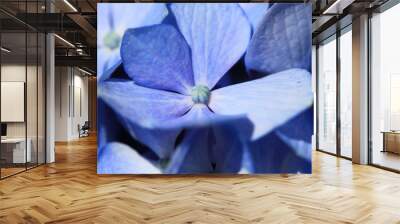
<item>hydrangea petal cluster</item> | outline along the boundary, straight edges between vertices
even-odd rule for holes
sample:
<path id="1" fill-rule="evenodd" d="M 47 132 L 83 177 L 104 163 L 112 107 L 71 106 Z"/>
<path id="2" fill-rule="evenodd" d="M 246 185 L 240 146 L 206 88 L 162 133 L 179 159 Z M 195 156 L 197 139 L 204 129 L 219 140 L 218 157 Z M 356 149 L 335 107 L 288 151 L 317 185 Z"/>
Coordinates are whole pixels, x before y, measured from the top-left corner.
<path id="1" fill-rule="evenodd" d="M 138 165 L 165 173 L 258 172 L 258 160 L 255 156 L 269 146 L 265 145 L 260 148 L 258 144 L 312 105 L 311 79 L 309 71 L 309 49 L 311 40 L 306 32 L 299 32 L 299 29 L 308 29 L 311 24 L 294 25 L 294 20 L 303 22 L 311 16 L 310 6 L 306 4 L 275 4 L 267 10 L 268 4 L 262 4 L 264 8 L 235 4 L 204 4 L 189 3 L 168 5 L 169 11 L 175 21 L 129 29 L 125 32 L 121 46 L 121 65 L 128 78 L 111 77 L 100 84 L 99 96 L 118 118 L 124 129 L 147 149 L 115 158 L 106 169 L 99 169 L 100 173 L 125 172 L 120 164 L 128 164 L 131 173 L 147 173 L 140 169 L 134 170 L 128 157 L 139 161 Z M 248 81 L 217 86 L 230 72 L 233 67 L 243 59 L 246 66 Z M 299 144 L 297 136 L 288 135 L 286 131 L 280 131 L 276 136 L 295 148 Z M 109 143 L 100 149 L 100 155 L 110 155 L 120 146 L 124 152 L 128 146 L 115 143 Z M 257 9 L 256 15 L 249 13 Z M 258 78 L 251 78 L 255 72 Z M 142 165 L 144 161 L 148 161 L 148 165 Z"/>

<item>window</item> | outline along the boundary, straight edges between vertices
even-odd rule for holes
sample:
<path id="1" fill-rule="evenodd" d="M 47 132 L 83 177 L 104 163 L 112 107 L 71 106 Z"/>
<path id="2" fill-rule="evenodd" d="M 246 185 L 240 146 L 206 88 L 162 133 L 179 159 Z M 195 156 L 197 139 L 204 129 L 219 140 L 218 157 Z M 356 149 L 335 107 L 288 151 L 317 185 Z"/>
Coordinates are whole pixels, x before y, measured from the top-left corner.
<path id="1" fill-rule="evenodd" d="M 1 49 L 0 66 L 0 86 L 1 94 L 0 103 L 2 133 L 2 137 L 0 147 L 0 178 L 4 178 L 11 175 L 18 173 L 45 163 L 45 60 L 46 56 L 45 47 L 45 35 L 38 30 L 20 21 L 5 13 L 0 12 L 0 17 L 10 22 L 0 24 L 0 45 Z M 20 17 L 28 14 L 26 13 L 44 13 L 43 9 L 44 1 L 7 1 L 5 2 L 1 1 L 0 6 L 10 6 L 13 10 L 14 8 Z"/>
<path id="2" fill-rule="evenodd" d="M 371 64 L 372 68 L 371 75 L 370 120 L 371 120 L 370 131 L 370 135 L 372 143 L 371 154 L 371 161 L 373 164 L 397 170 L 400 170 L 400 75 L 400 62 L 399 58 L 400 46 L 400 35 L 398 23 L 400 20 L 400 3 L 381 13 L 373 15 L 371 19 Z"/>
<path id="3" fill-rule="evenodd" d="M 335 36 L 325 43 L 319 45 L 318 50 L 318 103 L 318 149 L 321 150 L 332 153 L 336 153 L 336 75 L 336 39 Z"/>
<path id="4" fill-rule="evenodd" d="M 352 38 L 351 25 L 349 27 L 343 30 L 340 39 L 340 154 L 345 157 L 352 158 Z"/>

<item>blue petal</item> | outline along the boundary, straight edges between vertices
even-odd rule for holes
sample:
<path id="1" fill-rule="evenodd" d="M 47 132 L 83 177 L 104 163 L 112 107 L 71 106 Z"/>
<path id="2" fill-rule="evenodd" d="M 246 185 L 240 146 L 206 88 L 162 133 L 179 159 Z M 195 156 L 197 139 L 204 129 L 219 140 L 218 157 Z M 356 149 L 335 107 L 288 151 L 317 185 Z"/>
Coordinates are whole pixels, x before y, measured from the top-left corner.
<path id="1" fill-rule="evenodd" d="M 100 174 L 158 174 L 162 172 L 159 169 L 140 155 L 135 150 L 124 144 L 116 142 L 113 142 L 108 144 L 103 148 L 98 156 L 97 173 Z"/>
<path id="2" fill-rule="evenodd" d="M 269 74 L 278 72 L 292 68 L 301 68 L 310 71 L 311 63 L 311 4 L 274 4 L 268 11 L 252 38 L 247 51 L 245 59 L 248 70 Z"/>
<path id="3" fill-rule="evenodd" d="M 98 3 L 97 30 L 97 47 L 102 50 L 98 52 L 98 63 L 97 75 L 99 79 L 102 78 L 103 72 L 113 66 L 115 62 L 120 59 L 119 48 L 112 51 L 104 48 L 104 37 L 110 32 L 114 32 L 122 38 L 123 34 L 127 29 L 157 24 L 161 22 L 168 13 L 168 11 L 165 5 L 160 3 L 155 4 L 149 3 L 123 4 L 109 3 Z"/>
<path id="4" fill-rule="evenodd" d="M 258 26 L 263 18 L 266 14 L 268 7 L 269 9 L 270 4 L 268 3 L 238 3 L 245 12 L 252 26 L 253 30 L 253 33 L 258 27 Z"/>
<path id="5" fill-rule="evenodd" d="M 213 168 L 209 158 L 209 153 L 207 149 L 209 147 L 208 143 L 209 135 L 209 128 L 200 128 L 198 129 L 193 129 L 187 132 L 185 137 L 181 144 L 177 148 L 171 159 L 165 172 L 173 174 L 204 173 L 211 173 L 213 170 Z"/>
<path id="6" fill-rule="evenodd" d="M 181 128 L 201 128 L 222 125 L 230 125 L 234 128 L 238 128 L 240 136 L 246 139 L 250 139 L 253 132 L 253 126 L 249 119 L 245 115 L 241 114 L 223 115 L 217 115 L 211 111 L 208 107 L 202 104 L 194 104 L 190 110 L 184 115 L 176 119 L 172 119 L 167 122 L 163 122 L 156 127 L 163 130 Z"/>
<path id="7" fill-rule="evenodd" d="M 211 158 L 215 167 L 215 172 L 220 173 L 238 173 L 242 166 L 242 159 L 244 152 L 244 145 L 247 139 L 242 137 L 240 127 L 227 123 L 227 124 L 214 125 L 212 129 L 214 137 L 212 144 L 211 153 L 212 157 Z"/>
<path id="8" fill-rule="evenodd" d="M 221 78 L 214 88 L 215 89 L 216 89 L 240 83 L 251 80 L 251 79 L 247 73 L 244 61 L 244 57 L 242 57 L 225 75 Z"/>
<path id="9" fill-rule="evenodd" d="M 314 108 L 310 107 L 278 128 L 273 132 L 257 140 L 250 143 L 248 151 L 251 158 L 252 171 L 256 173 L 311 173 L 311 140 L 313 121 L 312 112 Z"/>
<path id="10" fill-rule="evenodd" d="M 124 31 L 130 28 L 134 28 L 148 26 L 161 23 L 168 14 L 168 10 L 165 3 L 137 3 L 133 4 L 129 3 L 107 3 L 111 8 L 115 25 L 115 29 L 118 30 Z"/>
<path id="11" fill-rule="evenodd" d="M 311 147 L 312 147 L 310 142 L 306 142 L 302 140 L 297 139 L 288 137 L 288 136 L 278 131 L 276 131 L 276 135 L 292 149 L 296 156 L 297 156 L 303 159 L 303 160 L 311 162 Z M 310 136 L 313 134 L 311 133 L 309 136 Z"/>
<path id="12" fill-rule="evenodd" d="M 97 78 L 98 83 L 110 78 L 115 71 L 120 65 L 121 67 L 122 62 L 120 59 L 117 61 L 113 61 L 116 59 L 114 58 L 113 58 L 108 61 L 101 61 L 103 60 L 99 58 L 100 56 L 98 53 L 97 58 L 98 56 L 97 71 L 103 71 L 101 75 L 98 75 L 101 73 L 98 73 Z M 108 63 L 113 63 L 113 65 L 112 66 Z M 103 66 L 104 67 L 99 67 L 99 66 Z M 101 62 L 98 61 L 100 60 Z M 107 68 L 109 69 L 106 69 Z"/>
<path id="13" fill-rule="evenodd" d="M 135 123 L 131 120 L 122 117 L 121 120 L 128 131 L 134 139 L 149 147 L 160 159 L 164 159 L 169 157 L 174 149 L 176 140 L 181 130 L 179 127 L 173 127 L 169 129 L 160 129 L 156 127 L 144 127 Z"/>
<path id="14" fill-rule="evenodd" d="M 98 93 L 101 98 L 113 109 L 115 113 L 119 115 L 121 122 L 130 133 L 134 137 L 152 149 L 161 158 L 167 157 L 174 146 L 176 138 L 180 131 L 178 127 L 171 126 L 169 130 L 160 130 L 160 126 L 165 125 L 177 118 L 181 117 L 192 107 L 192 103 L 190 97 L 175 93 L 138 86 L 131 81 L 119 81 L 111 79 L 100 84 Z"/>
<path id="15" fill-rule="evenodd" d="M 99 29 L 97 35 L 97 45 L 101 47 L 103 39 L 107 32 L 108 32 L 111 30 L 110 21 L 109 23 L 110 17 L 109 15 L 112 14 L 110 5 L 108 4 L 98 4 L 98 6 L 97 10 L 99 15 L 103 15 L 97 17 L 97 26 Z"/>
<path id="16" fill-rule="evenodd" d="M 105 100 L 105 102 L 119 113 L 129 117 L 145 127 L 154 127 L 160 122 L 170 119 L 180 117 L 188 111 L 192 106 L 192 102 L 190 97 L 175 93 L 143 87 L 138 85 L 132 81 L 110 79 L 102 83 L 98 94 Z"/>
<path id="17" fill-rule="evenodd" d="M 191 49 L 192 55 L 192 63 L 194 75 L 194 80 L 196 85 L 205 85 L 212 89 L 220 79 L 241 57 L 244 53 L 248 45 L 251 30 L 250 25 L 242 9 L 236 4 L 204 4 L 188 3 L 186 4 L 172 4 L 171 9 L 176 19 L 179 29 L 185 38 Z"/>
<path id="18" fill-rule="evenodd" d="M 310 107 L 304 111 L 297 116 L 293 119 L 292 119 L 284 125 L 280 127 L 276 131 L 277 136 L 288 145 L 289 145 L 296 154 L 298 156 L 308 161 L 311 161 L 311 137 L 313 133 L 313 107 Z"/>
<path id="19" fill-rule="evenodd" d="M 98 31 L 97 36 L 97 43 L 101 44 L 105 35 L 110 31 L 114 31 L 121 35 L 129 28 L 133 28 L 152 25 L 160 23 L 168 14 L 167 8 L 165 4 L 141 3 L 132 4 L 110 3 L 99 3 L 97 6 L 97 11 L 98 15 L 97 20 Z"/>
<path id="20" fill-rule="evenodd" d="M 105 103 L 101 98 L 98 98 L 97 102 L 98 112 L 98 131 L 97 133 L 98 137 L 97 142 L 98 140 L 98 148 L 100 149 L 104 147 L 108 142 L 115 141 L 118 139 L 118 135 L 121 135 L 120 131 L 122 128 L 114 112 Z"/>
<path id="21" fill-rule="evenodd" d="M 193 84 L 193 78 L 192 67 L 190 57 L 190 50 L 181 34 L 171 25 L 162 24 L 135 29 L 131 29 L 126 32 L 123 39 L 121 49 L 121 55 L 126 73 L 139 85 L 146 87 L 164 90 L 169 90 L 189 95 Z"/>
<path id="22" fill-rule="evenodd" d="M 274 132 L 273 132 L 255 141 L 250 143 L 249 149 L 253 166 L 253 172 L 256 173 L 311 173 L 311 163 L 309 158 L 305 159 L 302 157 L 297 155 L 295 151 L 287 144 Z"/>
<path id="23" fill-rule="evenodd" d="M 236 173 L 240 171 L 244 145 L 249 139 L 252 131 L 252 126 L 248 119 L 243 117 L 237 117 L 217 115 L 213 113 L 206 107 L 194 107 L 187 116 L 192 121 L 198 121 L 194 127 L 189 128 L 185 134 L 181 143 L 177 148 L 166 171 L 168 173 Z M 201 127 L 200 122 L 205 122 Z"/>
<path id="24" fill-rule="evenodd" d="M 311 87 L 311 75 L 307 71 L 299 69 L 291 69 L 259 79 L 230 86 L 215 90 L 211 94 L 210 107 L 216 114 L 231 115 L 246 115 L 255 124 L 252 140 L 256 139 L 268 133 L 289 120 L 305 109 L 312 105 L 313 101 L 313 95 Z"/>

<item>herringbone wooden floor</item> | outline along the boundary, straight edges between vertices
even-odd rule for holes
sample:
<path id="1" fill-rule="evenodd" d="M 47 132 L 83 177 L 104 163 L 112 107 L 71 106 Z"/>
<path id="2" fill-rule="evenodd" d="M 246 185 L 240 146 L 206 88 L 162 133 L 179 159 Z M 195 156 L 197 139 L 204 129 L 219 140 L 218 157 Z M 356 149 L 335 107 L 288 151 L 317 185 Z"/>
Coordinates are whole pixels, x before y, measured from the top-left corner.
<path id="1" fill-rule="evenodd" d="M 96 175 L 96 139 L 92 137 L 80 141 L 57 145 L 57 163 L 40 167 L 7 179 L 0 181 L 0 223 L 175 223 L 374 223 L 400 223 L 400 175 L 375 168 L 366 166 L 352 165 L 351 162 L 318 152 L 314 153 L 313 175 L 296 175 L 282 176 L 278 175 L 238 176 L 100 176 Z"/>

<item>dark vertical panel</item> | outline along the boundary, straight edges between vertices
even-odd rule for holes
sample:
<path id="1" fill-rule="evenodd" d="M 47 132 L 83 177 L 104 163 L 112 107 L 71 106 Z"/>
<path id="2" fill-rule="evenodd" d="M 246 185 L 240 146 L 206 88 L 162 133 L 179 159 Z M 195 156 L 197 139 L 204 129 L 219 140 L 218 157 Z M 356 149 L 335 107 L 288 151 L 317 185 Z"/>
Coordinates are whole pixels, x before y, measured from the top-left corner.
<path id="1" fill-rule="evenodd" d="M 71 97 L 72 101 L 72 112 L 74 119 L 75 117 L 75 71 L 74 67 L 71 67 L 72 73 L 71 79 L 72 85 L 71 89 L 72 95 Z"/>
<path id="2" fill-rule="evenodd" d="M 27 120 L 27 84 L 28 62 L 28 34 L 27 36 L 28 31 L 28 27 L 26 23 L 25 24 L 25 86 L 24 90 L 25 88 L 24 111 L 25 130 L 25 170 L 27 170 L 27 149 L 28 145 L 27 138 L 27 132 L 28 134 L 27 125 L 28 121 Z M 25 21 L 27 21 L 27 0 L 25 2 Z"/>
<path id="3" fill-rule="evenodd" d="M 61 72 L 57 75 L 59 82 L 59 92 L 60 90 L 59 97 L 59 103 L 60 101 L 59 105 L 60 117 L 62 117 L 62 93 L 61 95 L 62 89 L 62 81 L 63 73 L 61 69 Z"/>
<path id="4" fill-rule="evenodd" d="M 0 179 L 2 179 L 2 168 L 3 164 L 2 159 L 2 144 L 0 144 Z M 2 78 L 2 72 L 1 74 L 2 66 L 2 53 L 0 49 L 0 84 L 1 84 Z M 2 23 L 0 23 L 0 48 L 2 45 L 2 31 L 1 33 L 2 27 Z M 0 125 L 2 124 L 1 119 L 1 108 L 2 110 L 1 105 L 1 85 L 0 86 Z"/>
<path id="5" fill-rule="evenodd" d="M 341 77 L 340 48 L 340 40 L 341 32 L 339 28 L 340 27 L 337 27 L 336 36 L 336 154 L 341 157 L 341 113 L 340 107 L 341 101 L 341 87 Z"/>
<path id="6" fill-rule="evenodd" d="M 90 130 L 93 131 L 97 131 L 97 121 L 96 116 L 97 110 L 97 81 L 95 77 L 88 77 L 88 104 L 89 118 Z"/>
<path id="7" fill-rule="evenodd" d="M 316 148 L 318 151 L 319 147 L 319 62 L 318 64 L 319 58 L 319 44 L 317 44 L 316 47 L 316 59 L 315 57 L 316 63 L 316 69 L 315 73 L 316 79 L 316 103 L 314 104 L 316 108 L 316 115 L 315 113 L 316 119 Z"/>
<path id="8" fill-rule="evenodd" d="M 36 65 L 36 166 L 38 166 L 39 162 L 39 34 L 40 33 L 36 32 L 36 54 L 37 58 Z M 37 0 L 36 3 L 36 13 L 39 13 L 39 1 Z"/>
<path id="9" fill-rule="evenodd" d="M 43 55 L 44 61 L 44 67 L 42 71 L 42 77 L 44 73 L 44 75 L 43 80 L 44 78 L 44 101 L 43 99 L 44 105 L 44 111 L 43 109 L 44 115 L 44 137 L 43 135 L 44 141 L 44 163 L 47 163 L 47 144 L 48 146 L 47 137 L 47 75 L 48 77 L 47 68 L 47 54 L 48 34 L 46 31 L 44 34 L 44 57 Z M 46 0 L 44 0 L 45 9 L 45 13 L 48 13 L 49 11 L 49 5 L 50 3 Z"/>
<path id="10" fill-rule="evenodd" d="M 47 163 L 47 119 L 47 46 L 48 42 L 47 38 L 48 38 L 48 32 L 44 33 L 44 53 L 45 55 L 43 56 L 44 60 L 44 78 L 43 76 L 44 82 L 44 112 L 44 137 L 43 135 L 44 141 L 44 163 Z M 45 2 L 45 12 L 47 13 L 48 11 L 47 2 Z"/>
<path id="11" fill-rule="evenodd" d="M 368 110 L 367 114 L 368 120 L 367 128 L 368 130 L 368 164 L 372 164 L 373 162 L 373 158 L 372 137 L 372 89 L 372 85 L 371 81 L 372 79 L 372 72 L 371 74 L 372 68 L 371 58 L 372 56 L 372 28 L 371 24 L 372 16 L 372 12 L 368 12 L 368 29 L 367 34 L 368 44 L 367 65 L 368 63 L 367 75 L 368 91 L 367 98 L 368 106 L 367 104 Z"/>
<path id="12" fill-rule="evenodd" d="M 72 72 L 67 66 L 68 76 L 68 81 L 67 79 L 68 83 L 68 115 L 69 113 L 68 117 L 71 117 L 71 72 Z"/>

